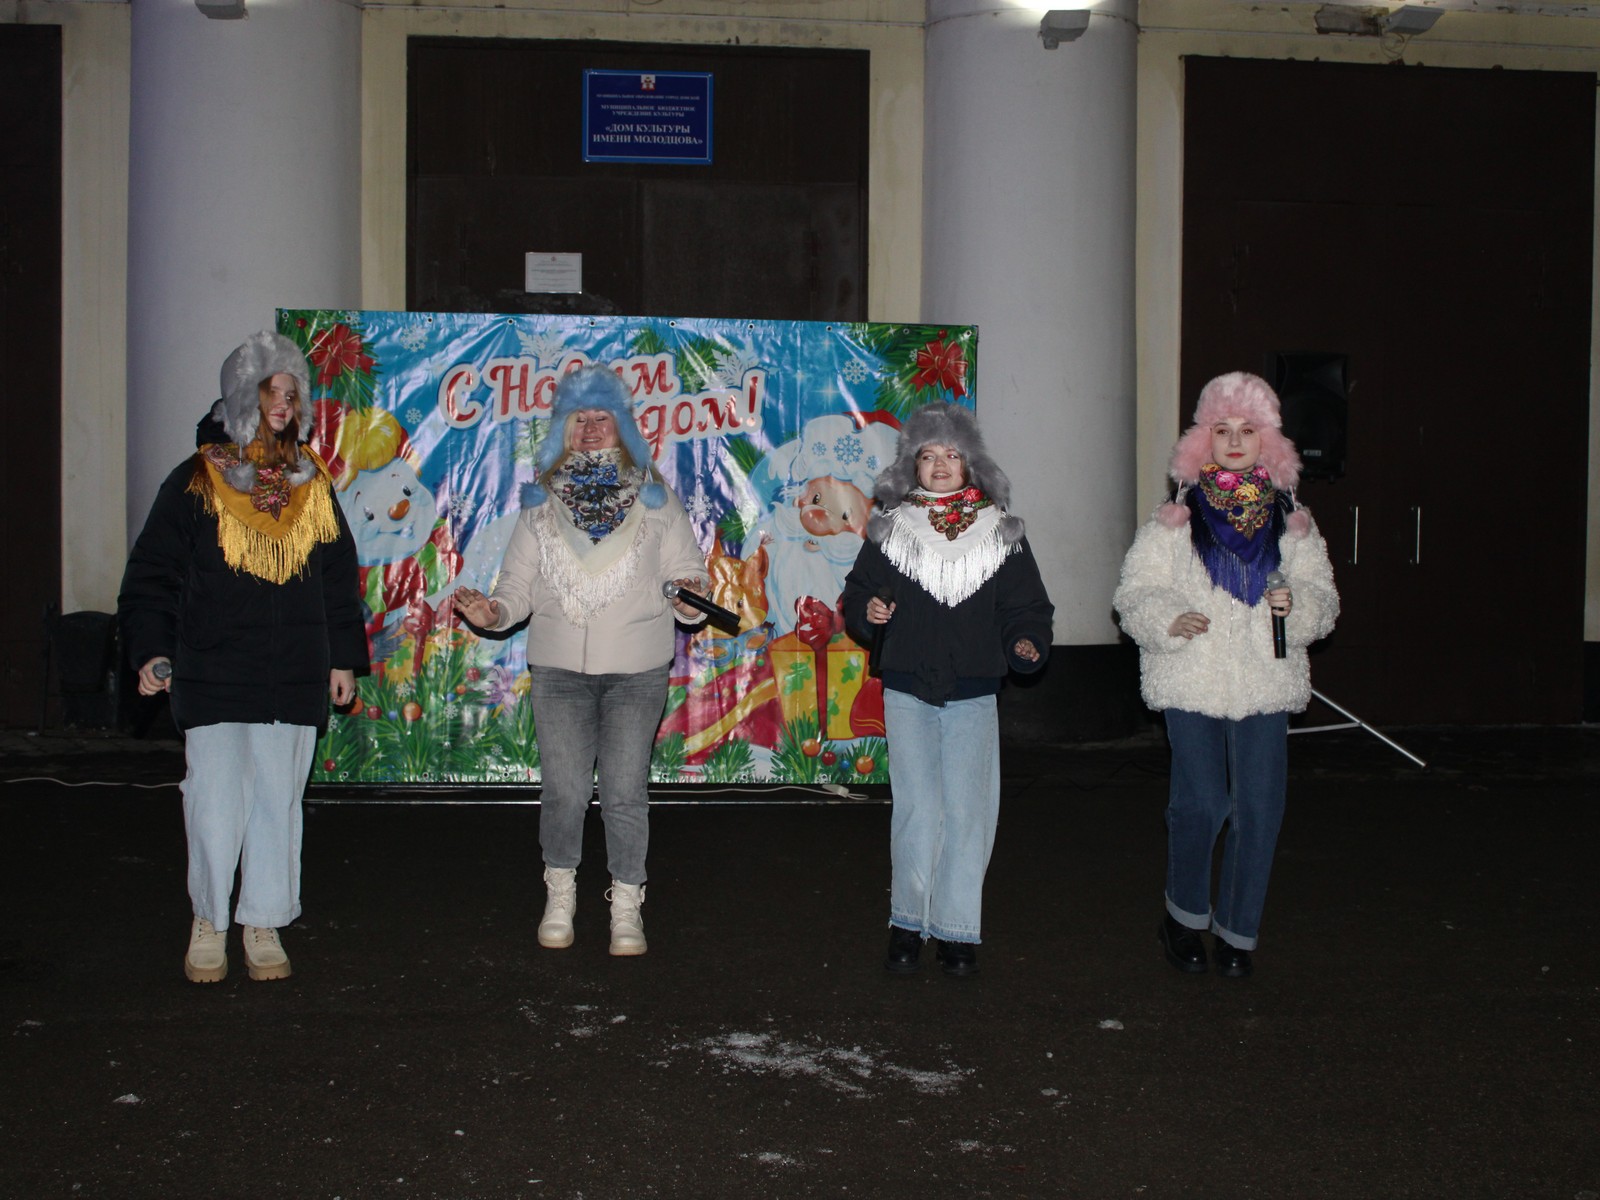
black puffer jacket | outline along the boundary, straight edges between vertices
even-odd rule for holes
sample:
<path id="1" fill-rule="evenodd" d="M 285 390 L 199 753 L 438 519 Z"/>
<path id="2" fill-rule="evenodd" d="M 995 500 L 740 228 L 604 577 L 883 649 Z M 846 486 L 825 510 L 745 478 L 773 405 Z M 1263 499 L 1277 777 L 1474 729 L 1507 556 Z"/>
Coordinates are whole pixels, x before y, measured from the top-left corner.
<path id="1" fill-rule="evenodd" d="M 942 604 L 920 584 L 901 573 L 873 540 L 865 542 L 846 580 L 841 600 L 847 628 L 861 644 L 870 646 L 879 629 L 866 621 L 866 607 L 873 597 L 885 591 L 894 598 L 895 614 L 883 628 L 879 663 L 885 688 L 906 692 L 932 705 L 998 692 L 1009 669 L 1028 674 L 1041 669 L 1049 652 L 1053 611 L 1029 545 L 1024 538 L 979 590 L 952 607 Z M 1011 652 L 1018 639 L 1030 640 L 1041 655 L 1037 662 L 1020 659 Z"/>
<path id="2" fill-rule="evenodd" d="M 339 539 L 314 546 L 301 572 L 285 583 L 275 584 L 229 567 L 219 546 L 217 517 L 207 512 L 203 498 L 187 490 L 196 472 L 204 469 L 197 455 L 181 464 L 165 479 L 127 564 L 117 609 L 128 657 L 136 670 L 153 657 L 168 656 L 173 662 L 171 705 L 179 729 L 229 722 L 266 723 L 278 722 L 326 728 L 330 669 L 339 668 L 365 675 L 369 664 L 358 591 L 355 543 L 335 503 Z M 320 474 L 304 487 L 329 487 Z"/>

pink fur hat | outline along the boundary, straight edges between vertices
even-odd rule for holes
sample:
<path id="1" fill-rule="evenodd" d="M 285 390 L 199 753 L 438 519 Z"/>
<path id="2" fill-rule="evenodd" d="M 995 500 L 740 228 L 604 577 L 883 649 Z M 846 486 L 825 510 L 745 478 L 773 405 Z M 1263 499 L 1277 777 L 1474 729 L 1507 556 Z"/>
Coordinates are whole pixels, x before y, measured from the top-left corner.
<path id="1" fill-rule="evenodd" d="M 1195 414 L 1195 423 L 1181 436 L 1170 457 L 1169 474 L 1180 485 L 1192 485 L 1198 481 L 1201 469 L 1211 461 L 1211 429 L 1215 423 L 1226 418 L 1241 417 L 1257 425 L 1261 440 L 1260 464 L 1266 467 L 1275 486 L 1288 492 L 1297 486 L 1301 462 L 1293 444 L 1282 432 L 1278 397 L 1264 379 L 1246 372 L 1232 372 L 1213 379 L 1203 388 Z"/>

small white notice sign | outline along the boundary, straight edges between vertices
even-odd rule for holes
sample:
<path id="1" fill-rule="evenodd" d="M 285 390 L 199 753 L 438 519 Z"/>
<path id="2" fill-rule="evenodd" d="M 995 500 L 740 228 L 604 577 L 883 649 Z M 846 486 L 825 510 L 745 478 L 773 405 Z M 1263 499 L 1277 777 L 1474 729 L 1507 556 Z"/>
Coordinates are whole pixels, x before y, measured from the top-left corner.
<path id="1" fill-rule="evenodd" d="M 525 291 L 531 293 L 582 293 L 582 253 L 526 252 L 525 257 Z"/>

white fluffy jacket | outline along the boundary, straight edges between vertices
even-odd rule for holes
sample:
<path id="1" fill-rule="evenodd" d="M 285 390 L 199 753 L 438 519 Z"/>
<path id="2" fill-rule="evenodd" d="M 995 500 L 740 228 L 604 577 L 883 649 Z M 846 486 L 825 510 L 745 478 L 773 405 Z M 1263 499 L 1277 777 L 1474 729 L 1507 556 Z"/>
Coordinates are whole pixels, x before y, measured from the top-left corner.
<path id="1" fill-rule="evenodd" d="M 1286 623 L 1287 658 L 1274 659 L 1269 606 L 1263 601 L 1251 608 L 1213 584 L 1201 559 L 1193 550 L 1187 521 L 1175 528 L 1153 517 L 1140 529 L 1125 559 L 1113 601 L 1124 631 L 1140 646 L 1141 692 L 1152 709 L 1174 708 L 1232 721 L 1259 714 L 1306 709 L 1312 695 L 1306 646 L 1331 632 L 1338 614 L 1339 602 L 1324 541 L 1308 514 L 1280 538 L 1281 572 L 1287 577 L 1294 601 Z M 1167 633 L 1175 617 L 1190 611 L 1202 613 L 1211 621 L 1207 631 L 1188 640 Z"/>
<path id="2" fill-rule="evenodd" d="M 502 612 L 496 629 L 506 629 L 527 617 L 526 653 L 529 664 L 588 674 L 637 673 L 673 660 L 675 610 L 660 589 L 664 583 L 680 578 L 707 579 L 706 564 L 681 503 L 670 492 L 659 509 L 634 504 L 623 524 L 601 543 L 610 553 L 591 563 L 592 577 L 578 562 L 549 522 L 568 520 L 558 503 L 524 509 L 511 536 L 493 595 Z M 575 596 L 593 588 L 596 595 L 614 595 L 580 622 L 570 616 Z"/>

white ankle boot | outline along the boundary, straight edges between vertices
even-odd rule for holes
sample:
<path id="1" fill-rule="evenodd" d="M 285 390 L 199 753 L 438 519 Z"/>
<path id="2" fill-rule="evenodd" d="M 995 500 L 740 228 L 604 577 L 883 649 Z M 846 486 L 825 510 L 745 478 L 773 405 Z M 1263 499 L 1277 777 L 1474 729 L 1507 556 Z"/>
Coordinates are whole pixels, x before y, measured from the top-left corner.
<path id="1" fill-rule="evenodd" d="M 282 947 L 277 929 L 244 925 L 242 929 L 244 954 L 249 975 L 252 980 L 275 980 L 289 977 L 292 973 L 288 956 Z"/>
<path id="2" fill-rule="evenodd" d="M 210 921 L 196 916 L 192 921 L 191 938 L 184 962 L 185 975 L 190 981 L 200 983 L 214 983 L 225 979 L 228 967 L 225 934 L 217 931 Z"/>
<path id="3" fill-rule="evenodd" d="M 574 939 L 573 925 L 576 903 L 576 869 L 547 868 L 543 877 L 547 887 L 547 899 L 542 920 L 538 928 L 538 943 L 547 948 L 565 948 L 570 946 Z"/>
<path id="4" fill-rule="evenodd" d="M 631 956 L 645 954 L 647 947 L 640 910 L 645 896 L 645 885 L 627 885 L 614 880 L 606 895 L 610 901 L 610 954 L 614 956 Z"/>

